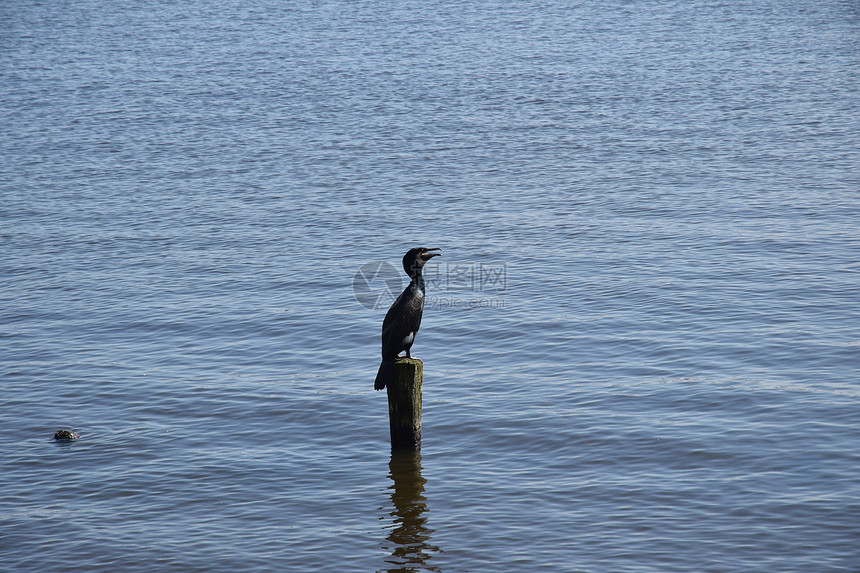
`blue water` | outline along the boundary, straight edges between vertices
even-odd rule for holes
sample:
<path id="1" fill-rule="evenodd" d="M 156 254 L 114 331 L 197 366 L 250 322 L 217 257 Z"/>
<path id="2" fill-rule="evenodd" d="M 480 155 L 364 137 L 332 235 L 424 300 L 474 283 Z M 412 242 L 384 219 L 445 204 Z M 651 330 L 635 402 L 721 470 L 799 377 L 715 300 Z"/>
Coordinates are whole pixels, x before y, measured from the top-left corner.
<path id="1" fill-rule="evenodd" d="M 39 2 L 0 3 L 0 564 L 15 572 L 260 571 L 860 572 L 860 4 L 847 0 L 702 2 L 421 2 L 409 1 Z M 404 277 L 395 271 L 405 250 L 418 245 L 443 249 L 428 271 L 428 305 L 412 354 L 424 359 L 423 443 L 419 456 L 390 455 L 385 394 L 373 392 L 382 316 Z M 77 431 L 81 439 L 64 445 L 50 439 L 59 427 Z"/>

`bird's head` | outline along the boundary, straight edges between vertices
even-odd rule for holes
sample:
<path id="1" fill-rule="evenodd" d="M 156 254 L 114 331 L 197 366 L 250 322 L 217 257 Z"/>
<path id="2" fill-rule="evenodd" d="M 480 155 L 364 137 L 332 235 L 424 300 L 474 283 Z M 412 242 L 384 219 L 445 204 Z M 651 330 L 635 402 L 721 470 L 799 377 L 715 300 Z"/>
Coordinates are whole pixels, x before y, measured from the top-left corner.
<path id="1" fill-rule="evenodd" d="M 412 278 L 415 273 L 420 271 L 423 267 L 432 257 L 441 256 L 441 252 L 433 252 L 441 250 L 437 248 L 433 248 L 418 247 L 409 250 L 403 257 L 403 267 L 406 273 Z"/>

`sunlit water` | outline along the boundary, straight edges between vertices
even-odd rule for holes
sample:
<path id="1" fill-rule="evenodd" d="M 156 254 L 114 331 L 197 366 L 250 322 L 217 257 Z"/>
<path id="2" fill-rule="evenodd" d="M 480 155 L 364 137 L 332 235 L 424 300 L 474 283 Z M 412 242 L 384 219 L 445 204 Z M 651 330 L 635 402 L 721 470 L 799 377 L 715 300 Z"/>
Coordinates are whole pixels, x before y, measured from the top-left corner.
<path id="1" fill-rule="evenodd" d="M 0 561 L 9 571 L 276 571 L 855 572 L 860 570 L 860 232 L 860 6 L 854 1 L 626 2 L 81 2 L 7 2 L 0 5 L 0 152 L 0 392 Z M 404 251 L 417 244 L 444 250 L 428 270 L 428 307 L 413 352 L 424 360 L 424 439 L 420 454 L 390 456 L 386 398 L 372 389 L 379 356 L 379 330 Z M 79 431 L 80 440 L 60 445 L 50 438 L 59 427 Z"/>

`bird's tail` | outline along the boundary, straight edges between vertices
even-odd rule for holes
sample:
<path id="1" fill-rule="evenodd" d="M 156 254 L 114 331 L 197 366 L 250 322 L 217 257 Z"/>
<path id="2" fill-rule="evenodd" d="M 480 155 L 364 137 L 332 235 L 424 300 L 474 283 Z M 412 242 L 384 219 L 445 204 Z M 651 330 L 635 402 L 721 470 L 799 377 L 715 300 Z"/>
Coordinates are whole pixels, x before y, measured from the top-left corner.
<path id="1" fill-rule="evenodd" d="M 394 361 L 389 361 L 383 360 L 379 368 L 374 385 L 375 390 L 380 390 L 386 387 L 387 383 L 394 373 Z"/>

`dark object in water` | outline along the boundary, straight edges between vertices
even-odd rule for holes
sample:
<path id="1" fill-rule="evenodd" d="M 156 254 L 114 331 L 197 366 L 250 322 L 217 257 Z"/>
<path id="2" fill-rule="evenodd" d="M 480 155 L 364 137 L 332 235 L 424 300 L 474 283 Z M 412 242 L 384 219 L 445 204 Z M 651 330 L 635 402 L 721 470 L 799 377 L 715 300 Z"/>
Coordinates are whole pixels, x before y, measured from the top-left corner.
<path id="1" fill-rule="evenodd" d="M 58 430 L 54 435 L 54 440 L 63 441 L 71 441 L 79 438 L 79 434 L 76 433 L 69 430 Z"/>

